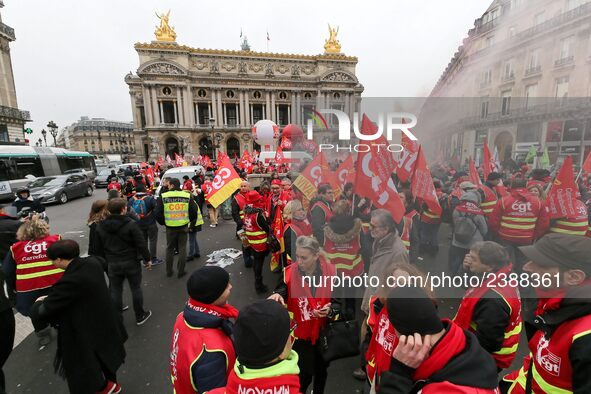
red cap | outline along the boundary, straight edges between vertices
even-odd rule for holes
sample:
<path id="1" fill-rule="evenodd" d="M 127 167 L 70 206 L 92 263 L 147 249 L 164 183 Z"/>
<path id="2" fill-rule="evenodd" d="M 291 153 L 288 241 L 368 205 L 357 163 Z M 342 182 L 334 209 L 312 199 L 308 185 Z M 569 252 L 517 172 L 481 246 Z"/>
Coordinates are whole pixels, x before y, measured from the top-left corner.
<path id="1" fill-rule="evenodd" d="M 251 191 L 247 193 L 245 197 L 247 205 L 248 204 L 254 204 L 256 203 L 262 198 L 260 194 L 256 191 Z"/>
<path id="2" fill-rule="evenodd" d="M 277 179 L 273 179 L 275 180 L 272 180 L 271 185 L 277 185 L 281 186 L 282 182 L 281 184 L 281 180 Z"/>

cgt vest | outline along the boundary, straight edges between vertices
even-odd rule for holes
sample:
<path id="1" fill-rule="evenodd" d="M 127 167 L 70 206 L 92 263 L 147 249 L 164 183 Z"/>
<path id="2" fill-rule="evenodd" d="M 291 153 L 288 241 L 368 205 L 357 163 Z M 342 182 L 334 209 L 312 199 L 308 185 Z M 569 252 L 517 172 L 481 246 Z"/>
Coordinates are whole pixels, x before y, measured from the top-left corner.
<path id="1" fill-rule="evenodd" d="M 410 236 L 412 228 L 413 219 L 417 214 L 418 213 L 414 209 L 403 217 L 404 223 L 404 225 L 402 233 L 400 237 L 408 252 L 410 252 L 411 243 L 410 240 Z"/>
<path id="2" fill-rule="evenodd" d="M 502 369 L 508 368 L 515 358 L 518 346 L 520 334 L 522 329 L 521 304 L 520 297 L 518 289 L 508 285 L 501 287 L 498 283 L 502 275 L 508 275 L 511 271 L 511 267 L 506 267 L 496 272 L 496 276 L 491 278 L 477 288 L 471 288 L 466 292 L 458 309 L 454 322 L 464 329 L 475 333 L 478 328 L 473 321 L 473 313 L 477 303 L 490 290 L 494 291 L 501 296 L 510 309 L 510 317 L 504 330 L 502 348 L 492 354 L 497 366 Z"/>
<path id="3" fill-rule="evenodd" d="M 61 277 L 64 271 L 60 268 L 56 268 L 46 254 L 47 248 L 54 243 L 61 239 L 60 235 L 50 235 L 39 239 L 28 241 L 21 241 L 17 242 L 11 246 L 11 250 L 13 258 L 16 263 L 16 292 L 26 292 L 43 289 L 53 286 Z"/>
<path id="4" fill-rule="evenodd" d="M 228 376 L 233 367 L 236 357 L 233 343 L 231 338 L 220 329 L 194 327 L 188 324 L 184 318 L 182 311 L 177 317 L 173 330 L 173 335 L 170 354 L 170 364 L 171 378 L 175 394 L 195 394 L 196 390 L 193 388 L 192 367 L 199 359 L 205 350 L 208 352 L 220 352 L 225 355 L 227 368 L 226 373 Z"/>
<path id="5" fill-rule="evenodd" d="M 163 203 L 165 224 L 168 227 L 182 227 L 188 225 L 190 221 L 189 216 L 189 208 L 190 194 L 186 191 L 178 191 L 169 191 L 162 194 L 162 199 Z"/>
<path id="6" fill-rule="evenodd" d="M 325 235 L 324 240 L 324 246 L 325 256 L 330 263 L 335 266 L 337 273 L 350 277 L 358 276 L 363 274 L 364 268 L 360 251 L 361 247 L 360 242 L 360 235 L 358 234 L 348 242 L 340 243 L 335 242 Z"/>
<path id="7" fill-rule="evenodd" d="M 209 202 L 209 195 L 212 191 L 213 190 L 211 181 L 205 181 L 202 185 L 202 190 L 206 204 L 210 203 Z"/>
<path id="8" fill-rule="evenodd" d="M 296 338 L 309 341 L 315 345 L 321 330 L 327 323 L 327 318 L 317 318 L 312 316 L 312 311 L 316 309 L 320 309 L 331 302 L 332 294 L 330 283 L 330 277 L 336 275 L 336 269 L 321 257 L 319 261 L 322 278 L 328 278 L 328 282 L 326 286 L 315 286 L 315 295 L 313 296 L 308 282 L 303 279 L 297 264 L 293 264 L 286 267 L 284 271 L 284 281 L 287 285 L 288 291 L 287 308 L 292 319 L 298 323 L 294 333 Z"/>
<path id="9" fill-rule="evenodd" d="M 367 377 L 372 385 L 375 381 L 376 377 L 380 376 L 382 372 L 388 371 L 390 368 L 393 350 L 397 347 L 398 341 L 394 328 L 389 319 L 385 304 L 377 314 L 374 307 L 378 300 L 376 296 L 370 298 L 370 306 L 367 324 L 371 329 L 372 334 L 365 357 L 367 361 L 366 368 Z"/>
<path id="10" fill-rule="evenodd" d="M 330 207 L 326 202 L 319 200 L 317 200 L 310 208 L 310 214 L 315 207 L 319 207 L 323 212 L 325 216 L 325 223 L 328 223 L 330 219 L 332 216 L 332 212 Z"/>
<path id="11" fill-rule="evenodd" d="M 584 236 L 586 235 L 589 228 L 589 222 L 587 208 L 585 204 L 580 200 L 576 200 L 575 204 L 576 214 L 575 216 L 571 217 L 560 218 L 556 220 L 553 220 L 549 230 L 550 233 L 556 233 L 573 235 Z"/>
<path id="12" fill-rule="evenodd" d="M 484 198 L 480 206 L 484 213 L 487 218 L 490 214 L 491 215 L 496 205 L 498 200 L 497 196 L 494 191 L 485 185 L 482 185 L 481 187 L 484 194 Z"/>
<path id="13" fill-rule="evenodd" d="M 244 212 L 244 208 L 246 204 L 246 200 L 244 195 L 243 194 L 239 192 L 234 197 L 238 205 L 240 210 L 239 213 L 240 219 L 243 220 L 245 215 Z"/>
<path id="14" fill-rule="evenodd" d="M 525 393 L 526 382 L 528 372 L 532 374 L 531 388 L 533 393 L 557 393 L 564 394 L 573 392 L 572 383 L 572 368 L 569 357 L 570 348 L 577 339 L 585 335 L 591 334 L 591 315 L 586 315 L 577 319 L 565 322 L 555 330 L 550 338 L 546 338 L 541 330 L 537 331 L 529 342 L 529 346 L 531 353 L 520 370 L 506 376 L 503 380 L 513 383 L 507 392 L 511 394 L 520 394 Z"/>
<path id="15" fill-rule="evenodd" d="M 243 219 L 243 227 L 245 231 L 246 236 L 252 249 L 258 252 L 264 252 L 268 250 L 267 243 L 267 233 L 258 225 L 257 218 L 260 212 L 246 213 Z"/>
<path id="16" fill-rule="evenodd" d="M 500 227 L 498 235 L 502 239 L 518 245 L 527 245 L 532 243 L 534 239 L 536 223 L 542 209 L 545 209 L 540 200 L 531 195 L 526 198 L 518 198 L 511 195 L 501 199 L 502 211 L 502 215 L 500 219 Z"/>

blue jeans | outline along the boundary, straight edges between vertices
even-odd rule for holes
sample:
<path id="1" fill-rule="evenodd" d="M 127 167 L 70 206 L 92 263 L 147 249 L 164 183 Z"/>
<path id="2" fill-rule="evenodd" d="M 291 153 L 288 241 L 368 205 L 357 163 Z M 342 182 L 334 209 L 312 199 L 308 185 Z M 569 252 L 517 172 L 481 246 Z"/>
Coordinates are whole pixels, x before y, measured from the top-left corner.
<path id="1" fill-rule="evenodd" d="M 197 233 L 196 231 L 194 232 L 189 232 L 188 237 L 189 251 L 188 256 L 191 257 L 195 257 L 198 255 L 200 255 L 200 251 L 197 239 Z"/>

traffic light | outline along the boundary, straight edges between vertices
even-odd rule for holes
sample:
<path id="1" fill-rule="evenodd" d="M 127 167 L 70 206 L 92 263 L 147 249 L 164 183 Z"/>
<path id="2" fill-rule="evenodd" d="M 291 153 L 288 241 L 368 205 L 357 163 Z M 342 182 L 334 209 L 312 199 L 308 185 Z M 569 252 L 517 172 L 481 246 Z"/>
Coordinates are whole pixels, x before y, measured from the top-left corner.
<path id="1" fill-rule="evenodd" d="M 25 134 L 32 134 L 33 132 L 34 131 L 30 128 L 26 128 L 24 131 Z"/>

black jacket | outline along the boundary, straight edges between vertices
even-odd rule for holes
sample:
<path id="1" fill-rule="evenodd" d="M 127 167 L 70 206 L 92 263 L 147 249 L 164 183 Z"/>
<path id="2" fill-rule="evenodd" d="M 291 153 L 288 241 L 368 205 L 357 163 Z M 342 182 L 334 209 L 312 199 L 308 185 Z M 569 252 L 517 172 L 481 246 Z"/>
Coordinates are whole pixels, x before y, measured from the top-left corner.
<path id="1" fill-rule="evenodd" d="M 120 215 L 111 215 L 97 225 L 93 250 L 97 255 L 106 259 L 108 266 L 109 273 L 118 273 L 125 270 L 141 269 L 139 262 L 138 256 L 141 256 L 146 262 L 150 260 L 150 254 L 147 248 L 145 240 L 139 227 L 135 221 L 126 216 Z"/>
<path id="2" fill-rule="evenodd" d="M 236 192 L 232 194 L 231 201 L 231 209 L 232 217 L 236 224 L 236 231 L 242 229 L 243 223 L 241 218 L 240 217 L 240 208 L 237 201 L 235 197 L 239 192 L 240 194 L 240 190 L 237 190 Z"/>
<path id="3" fill-rule="evenodd" d="M 0 265 L 1 265 L 6 255 L 9 251 L 10 247 L 16 242 L 16 233 L 18 229 L 22 223 L 18 220 L 10 216 L 0 215 Z"/>
<path id="4" fill-rule="evenodd" d="M 58 373 L 67 378 L 70 393 L 93 394 L 99 391 L 104 381 L 101 364 L 113 374 L 123 363 L 126 355 L 124 345 L 127 335 L 119 316 L 113 304 L 104 279 L 104 274 L 98 257 L 74 259 L 65 271 L 63 276 L 57 281 L 46 299 L 33 305 L 30 316 L 34 322 L 47 322 L 57 328 L 58 332 L 56 359 L 54 365 Z"/>
<path id="5" fill-rule="evenodd" d="M 476 324 L 477 328 L 474 334 L 477 338 L 481 346 L 489 353 L 493 353 L 501 349 L 504 339 L 504 331 L 510 319 L 510 309 L 508 305 L 498 293 L 490 289 L 476 304 L 473 312 L 472 321 Z"/>
<path id="6" fill-rule="evenodd" d="M 28 208 L 32 211 L 40 213 L 45 211 L 45 207 L 37 200 L 36 200 L 31 197 L 27 198 L 29 199 L 24 199 L 18 198 L 14 201 L 12 205 L 16 207 L 17 211 L 17 213 L 22 211 L 23 209 L 24 208 Z"/>
<path id="7" fill-rule="evenodd" d="M 319 197 L 314 197 L 310 202 L 310 207 L 313 207 L 310 212 L 310 220 L 314 237 L 317 239 L 320 245 L 324 245 L 324 227 L 327 223 L 325 214 L 322 208 L 313 205 L 318 201 L 323 201 L 330 209 L 331 204 L 323 199 Z"/>

